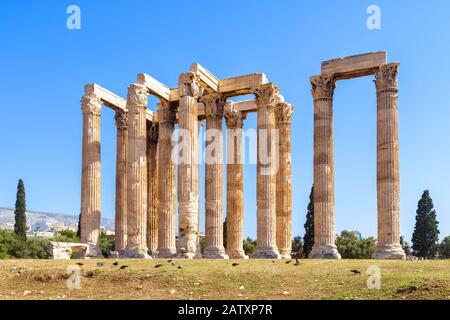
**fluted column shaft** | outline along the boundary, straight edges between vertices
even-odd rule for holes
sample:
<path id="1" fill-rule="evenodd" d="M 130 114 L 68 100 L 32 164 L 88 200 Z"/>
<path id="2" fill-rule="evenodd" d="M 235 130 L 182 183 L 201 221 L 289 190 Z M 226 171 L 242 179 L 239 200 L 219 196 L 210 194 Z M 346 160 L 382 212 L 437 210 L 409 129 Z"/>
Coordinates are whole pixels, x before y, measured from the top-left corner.
<path id="1" fill-rule="evenodd" d="M 115 118 L 117 131 L 116 164 L 116 184 L 115 207 L 115 250 L 119 252 L 120 255 L 123 255 L 126 247 L 127 239 L 127 221 L 126 217 L 127 213 L 127 147 L 128 140 L 127 119 L 127 113 L 123 111 L 116 111 Z"/>
<path id="2" fill-rule="evenodd" d="M 81 239 L 82 242 L 90 244 L 89 253 L 90 256 L 101 256 L 100 245 L 100 222 L 101 200 L 101 166 L 100 143 L 100 124 L 101 102 L 100 98 L 94 94 L 89 94 L 82 97 L 83 127 L 82 158 L 81 204 L 81 215 L 80 219 Z"/>
<path id="3" fill-rule="evenodd" d="M 275 109 L 276 101 L 279 90 L 272 84 L 268 84 L 263 86 L 255 91 L 258 111 L 257 112 L 257 128 L 258 133 L 257 142 L 257 232 L 257 240 L 256 251 L 253 258 L 280 258 L 276 242 L 276 176 L 278 156 L 277 151 L 276 131 Z"/>
<path id="4" fill-rule="evenodd" d="M 291 158 L 291 122 L 293 110 L 292 105 L 282 102 L 277 105 L 276 113 L 277 127 L 279 135 L 279 167 L 276 178 L 276 191 L 278 189 L 276 201 L 276 230 L 277 246 L 283 259 L 290 259 L 292 248 L 292 181 Z"/>
<path id="5" fill-rule="evenodd" d="M 162 100 L 158 105 L 158 137 L 159 141 L 158 150 L 158 238 L 158 256 L 162 258 L 168 258 L 173 257 L 176 253 L 176 189 L 175 164 L 172 158 L 172 151 L 174 147 L 174 126 L 176 119 L 174 108 L 168 101 Z"/>
<path id="6" fill-rule="evenodd" d="M 390 259 L 403 259 L 405 254 L 400 244 L 400 177 L 399 154 L 398 129 L 398 88 L 397 84 L 398 64 L 389 64 L 381 66 L 375 73 L 377 94 L 377 193 L 378 215 L 378 239 L 377 248 L 373 258 Z"/>
<path id="7" fill-rule="evenodd" d="M 210 94 L 202 98 L 205 105 L 206 121 L 206 139 L 205 192 L 206 202 L 205 200 L 206 245 L 203 257 L 205 258 L 222 259 L 227 258 L 223 244 L 223 192 L 224 174 L 223 165 L 223 141 L 222 122 L 225 99 L 219 95 L 215 94 Z"/>
<path id="8" fill-rule="evenodd" d="M 190 73 L 181 74 L 179 80 L 179 89 L 180 97 L 178 113 L 179 133 L 179 147 L 178 184 L 179 235 L 177 251 L 181 256 L 188 258 L 194 258 L 197 252 L 198 222 L 199 209 L 198 168 L 198 112 L 197 107 L 200 88 L 196 74 Z"/>
<path id="9" fill-rule="evenodd" d="M 147 128 L 146 124 L 147 92 L 145 87 L 140 84 L 133 84 L 129 86 L 128 93 L 127 107 L 128 113 L 128 152 L 127 181 L 127 245 L 125 255 L 131 258 L 148 258 L 146 233 L 147 223 L 147 153 L 146 146 Z"/>
<path id="10" fill-rule="evenodd" d="M 248 259 L 243 249 L 243 225 L 244 219 L 243 196 L 243 161 L 242 138 L 242 133 L 243 121 L 245 117 L 240 111 L 227 111 L 225 115 L 227 126 L 227 200 L 226 206 L 227 210 L 226 216 L 227 228 L 227 243 L 226 252 L 229 257 L 233 259 Z"/>
<path id="11" fill-rule="evenodd" d="M 331 77 L 321 76 L 311 78 L 312 88 L 312 92 L 314 99 L 314 245 L 310 254 L 311 258 L 341 258 L 335 245 L 334 218 L 334 148 L 333 125 L 333 95 L 335 87 L 335 80 Z"/>
<path id="12" fill-rule="evenodd" d="M 147 217 L 147 246 L 149 255 L 153 256 L 157 256 L 158 242 L 158 165 L 157 161 L 158 157 L 157 153 L 158 145 L 158 128 L 157 124 L 147 123 L 147 160 L 148 176 L 147 180 L 148 184 L 148 194 L 147 198 L 148 202 L 147 207 L 148 212 Z"/>

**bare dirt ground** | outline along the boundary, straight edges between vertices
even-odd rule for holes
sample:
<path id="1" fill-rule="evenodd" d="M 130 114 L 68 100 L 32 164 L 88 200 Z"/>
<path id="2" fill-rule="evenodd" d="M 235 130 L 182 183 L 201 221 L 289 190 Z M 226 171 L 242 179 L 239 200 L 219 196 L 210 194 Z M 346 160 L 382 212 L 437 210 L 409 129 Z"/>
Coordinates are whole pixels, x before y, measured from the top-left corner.
<path id="1" fill-rule="evenodd" d="M 391 299 L 402 300 L 433 299 L 450 300 L 450 260 L 422 261 L 330 260 L 300 260 L 300 265 L 295 265 L 295 260 L 290 263 L 285 261 L 187 260 L 173 260 L 174 263 L 159 259 L 143 260 L 120 259 L 117 266 L 112 265 L 115 260 L 103 259 L 101 260 L 68 260 L 64 261 L 44 260 L 0 260 L 0 299 L 51 299 L 55 300 L 74 299 L 195 299 L 245 300 L 260 299 L 287 299 L 291 300 L 306 299 Z M 367 271 L 371 265 L 379 266 L 381 273 L 381 289 L 368 289 L 367 284 L 368 276 Z M 76 266 L 80 262 L 80 289 L 69 289 L 67 283 L 74 279 L 75 275 L 68 279 L 68 266 Z M 354 274 L 351 270 L 362 272 Z M 129 267 L 120 269 L 124 264 Z M 235 261 L 238 266 L 231 266 Z M 155 268 L 159 264 L 163 265 Z"/>

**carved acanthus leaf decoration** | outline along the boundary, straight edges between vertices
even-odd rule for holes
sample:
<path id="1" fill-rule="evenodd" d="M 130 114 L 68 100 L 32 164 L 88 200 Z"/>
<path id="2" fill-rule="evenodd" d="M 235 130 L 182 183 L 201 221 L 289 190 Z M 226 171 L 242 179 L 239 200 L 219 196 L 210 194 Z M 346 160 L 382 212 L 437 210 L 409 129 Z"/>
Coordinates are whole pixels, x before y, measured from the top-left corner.
<path id="1" fill-rule="evenodd" d="M 397 88 L 397 80 L 398 74 L 399 64 L 393 63 L 389 64 L 385 64 L 379 67 L 375 72 L 375 76 L 376 80 L 375 81 L 377 89 L 378 90 L 385 88 Z"/>
<path id="2" fill-rule="evenodd" d="M 187 96 L 189 96 L 197 98 L 201 95 L 201 91 L 200 82 L 198 77 L 195 73 L 191 72 L 187 72 L 189 73 L 184 73 L 180 75 L 179 80 L 179 91 L 180 97 Z"/>
<path id="3" fill-rule="evenodd" d="M 131 84 L 128 89 L 128 96 L 127 105 L 129 106 L 142 107 L 147 107 L 148 94 L 147 90 L 145 86 L 141 84 Z M 130 107 L 126 108 L 130 109 Z"/>
<path id="4" fill-rule="evenodd" d="M 294 107 L 291 104 L 284 102 L 280 103 L 278 103 L 276 109 L 276 120 L 278 124 L 290 124 L 292 119 Z"/>
<path id="5" fill-rule="evenodd" d="M 315 76 L 310 79 L 310 81 L 312 85 L 312 94 L 314 98 L 315 99 L 332 99 L 336 83 L 335 79 L 331 76 Z"/>
<path id="6" fill-rule="evenodd" d="M 275 106 L 278 101 L 279 89 L 278 87 L 271 83 L 259 87 L 252 90 L 253 94 L 255 94 L 258 107 L 265 106 Z"/>
<path id="7" fill-rule="evenodd" d="M 226 103 L 226 99 L 223 95 L 216 93 L 211 93 L 201 97 L 200 102 L 202 102 L 205 106 L 205 115 L 207 118 L 212 116 L 217 117 L 222 117 L 224 113 L 224 107 Z"/>
<path id="8" fill-rule="evenodd" d="M 243 127 L 243 123 L 246 117 L 246 116 L 243 112 L 236 110 L 227 110 L 224 112 L 224 116 L 226 120 L 227 128 L 230 129 L 239 129 Z"/>
<path id="9" fill-rule="evenodd" d="M 100 98 L 95 94 L 91 93 L 93 94 L 85 95 L 82 98 L 82 112 L 85 113 L 89 113 L 93 114 L 100 115 L 101 111 L 102 102 Z"/>
<path id="10" fill-rule="evenodd" d="M 115 121 L 117 130 L 118 129 L 127 129 L 128 123 L 128 113 L 125 111 L 116 111 L 115 116 Z"/>

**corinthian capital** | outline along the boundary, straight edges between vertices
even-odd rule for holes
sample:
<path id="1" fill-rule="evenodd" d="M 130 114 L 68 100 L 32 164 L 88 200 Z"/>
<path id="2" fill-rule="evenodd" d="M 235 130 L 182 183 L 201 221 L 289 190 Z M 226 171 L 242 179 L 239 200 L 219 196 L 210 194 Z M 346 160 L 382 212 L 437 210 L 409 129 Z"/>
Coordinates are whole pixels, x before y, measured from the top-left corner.
<path id="1" fill-rule="evenodd" d="M 215 117 L 222 117 L 224 112 L 224 107 L 226 102 L 226 98 L 222 95 L 218 93 L 209 93 L 209 94 L 202 96 L 200 100 L 205 106 L 205 114 L 207 118 L 212 116 Z"/>
<path id="2" fill-rule="evenodd" d="M 115 120 L 116 128 L 119 129 L 127 129 L 128 114 L 126 111 L 120 110 L 121 111 L 116 111 L 115 116 Z"/>
<path id="3" fill-rule="evenodd" d="M 92 94 L 84 95 L 82 98 L 82 108 L 81 108 L 83 113 L 91 114 L 100 115 L 102 103 L 100 98 L 96 94 L 90 93 Z"/>
<path id="4" fill-rule="evenodd" d="M 263 106 L 275 106 L 278 101 L 279 103 L 279 88 L 272 83 L 268 83 L 252 90 L 256 97 L 256 102 L 258 106 L 258 107 Z"/>
<path id="5" fill-rule="evenodd" d="M 375 76 L 376 80 L 375 81 L 377 90 L 379 90 L 385 88 L 397 88 L 397 80 L 399 65 L 398 63 L 392 63 L 388 64 L 385 64 L 380 66 L 375 72 Z"/>
<path id="6" fill-rule="evenodd" d="M 128 92 L 127 105 L 131 105 L 139 107 L 147 107 L 148 93 L 148 92 L 145 86 L 141 84 L 131 84 L 128 89 Z"/>
<path id="7" fill-rule="evenodd" d="M 158 109 L 157 114 L 158 112 L 158 119 L 159 123 L 168 122 L 175 123 L 176 121 L 176 113 L 174 109 L 174 108 L 169 101 L 161 99 L 159 103 L 157 105 Z"/>
<path id="8" fill-rule="evenodd" d="M 227 128 L 230 129 L 239 129 L 243 127 L 243 121 L 245 120 L 246 116 L 245 114 L 240 111 L 236 110 L 227 110 L 224 112 L 224 116 L 226 120 Z"/>
<path id="9" fill-rule="evenodd" d="M 189 96 L 197 98 L 201 95 L 201 91 L 200 82 L 198 77 L 195 73 L 191 72 L 187 72 L 189 73 L 184 73 L 180 75 L 179 80 L 179 91 L 180 97 L 187 96 Z"/>
<path id="10" fill-rule="evenodd" d="M 275 115 L 276 113 L 276 120 L 278 124 L 289 124 L 291 123 L 294 107 L 290 104 L 285 102 L 277 103 Z"/>
<path id="11" fill-rule="evenodd" d="M 331 76 L 315 76 L 310 78 L 310 81 L 312 85 L 312 94 L 314 98 L 315 99 L 332 99 L 335 87 L 335 79 Z"/>

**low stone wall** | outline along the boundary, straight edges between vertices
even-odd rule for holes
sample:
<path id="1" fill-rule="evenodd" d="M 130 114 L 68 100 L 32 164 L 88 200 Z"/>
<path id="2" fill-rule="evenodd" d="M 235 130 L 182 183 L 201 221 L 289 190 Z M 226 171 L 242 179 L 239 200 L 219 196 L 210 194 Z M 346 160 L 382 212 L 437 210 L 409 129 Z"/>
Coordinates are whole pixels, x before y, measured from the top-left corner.
<path id="1" fill-rule="evenodd" d="M 76 243 L 54 242 L 49 242 L 47 249 L 50 255 L 49 259 L 69 259 L 74 258 L 83 259 L 88 256 L 89 248 L 89 244 L 80 243 Z"/>

